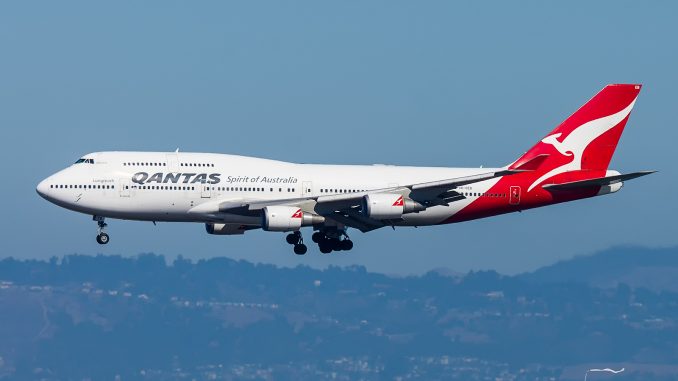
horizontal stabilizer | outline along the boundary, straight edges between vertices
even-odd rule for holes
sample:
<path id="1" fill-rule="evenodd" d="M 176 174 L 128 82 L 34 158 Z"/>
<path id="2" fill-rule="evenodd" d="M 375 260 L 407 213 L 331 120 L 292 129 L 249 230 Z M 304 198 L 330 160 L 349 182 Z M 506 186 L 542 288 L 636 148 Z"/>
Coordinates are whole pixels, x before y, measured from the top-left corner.
<path id="1" fill-rule="evenodd" d="M 591 179 L 558 184 L 552 184 L 544 185 L 543 188 L 550 191 L 555 190 L 569 190 L 592 187 L 607 186 L 647 175 L 657 172 L 655 171 L 640 171 L 638 172 L 630 173 Z"/>

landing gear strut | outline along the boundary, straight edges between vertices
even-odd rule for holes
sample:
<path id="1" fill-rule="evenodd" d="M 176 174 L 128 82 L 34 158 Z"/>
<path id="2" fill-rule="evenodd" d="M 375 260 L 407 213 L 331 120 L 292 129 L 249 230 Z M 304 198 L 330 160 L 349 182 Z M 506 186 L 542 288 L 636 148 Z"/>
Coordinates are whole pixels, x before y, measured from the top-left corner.
<path id="1" fill-rule="evenodd" d="M 315 232 L 312 236 L 312 240 L 319 245 L 318 246 L 321 253 L 328 254 L 334 251 L 350 251 L 353 247 L 353 243 L 344 230 L 337 230 L 335 231 L 321 231 Z"/>
<path id="2" fill-rule="evenodd" d="M 301 235 L 300 231 L 296 231 L 287 235 L 286 238 L 287 243 L 294 245 L 294 253 L 298 255 L 302 255 L 306 254 L 307 250 L 307 246 L 303 242 L 303 238 Z"/>
<path id="3" fill-rule="evenodd" d="M 107 226 L 105 222 L 105 218 L 100 216 L 95 216 L 94 215 L 93 220 L 97 221 L 98 228 L 97 229 L 97 235 L 96 240 L 99 244 L 104 245 L 108 243 L 110 239 L 108 234 L 105 233 L 104 230 Z"/>

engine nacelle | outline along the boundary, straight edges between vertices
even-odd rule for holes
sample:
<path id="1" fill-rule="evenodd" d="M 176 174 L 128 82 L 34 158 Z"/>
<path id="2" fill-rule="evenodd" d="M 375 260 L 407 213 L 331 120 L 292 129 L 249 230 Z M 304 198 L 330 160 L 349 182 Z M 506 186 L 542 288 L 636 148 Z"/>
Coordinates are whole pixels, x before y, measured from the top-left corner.
<path id="1" fill-rule="evenodd" d="M 262 225 L 262 229 L 266 231 L 277 231 L 281 232 L 296 231 L 300 229 L 300 227 L 321 224 L 325 221 L 324 217 L 309 213 L 304 213 L 299 207 L 283 206 L 268 206 L 263 209 Z"/>
<path id="2" fill-rule="evenodd" d="M 243 225 L 239 224 L 214 223 L 206 223 L 205 227 L 208 234 L 217 235 L 239 235 L 244 234 L 246 229 Z"/>
<path id="3" fill-rule="evenodd" d="M 399 194 L 369 194 L 363 197 L 363 212 L 371 218 L 379 220 L 388 220 L 401 218 L 403 214 L 418 212 L 426 209 L 424 206 L 417 202 L 410 199 L 406 198 Z"/>

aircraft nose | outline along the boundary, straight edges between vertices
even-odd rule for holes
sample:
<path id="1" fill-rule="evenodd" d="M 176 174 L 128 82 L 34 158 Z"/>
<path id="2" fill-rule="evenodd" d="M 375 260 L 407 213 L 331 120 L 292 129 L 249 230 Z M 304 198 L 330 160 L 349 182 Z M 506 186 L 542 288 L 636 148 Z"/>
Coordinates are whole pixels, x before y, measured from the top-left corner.
<path id="1" fill-rule="evenodd" d="M 47 184 L 47 179 L 45 179 L 38 184 L 36 188 L 36 191 L 41 197 L 46 198 L 47 198 L 47 194 L 49 187 L 48 182 Z"/>

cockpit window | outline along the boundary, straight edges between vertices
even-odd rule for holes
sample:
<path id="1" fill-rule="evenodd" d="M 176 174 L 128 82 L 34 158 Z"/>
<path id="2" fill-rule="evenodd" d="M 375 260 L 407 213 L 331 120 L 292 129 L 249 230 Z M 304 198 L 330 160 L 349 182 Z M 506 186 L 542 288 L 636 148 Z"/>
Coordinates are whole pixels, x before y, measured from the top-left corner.
<path id="1" fill-rule="evenodd" d="M 80 158 L 74 163 L 76 164 L 85 163 L 94 164 L 94 159 L 90 159 Z"/>
<path id="2" fill-rule="evenodd" d="M 84 163 L 86 159 L 82 158 L 78 159 L 75 163 L 76 164 Z"/>

